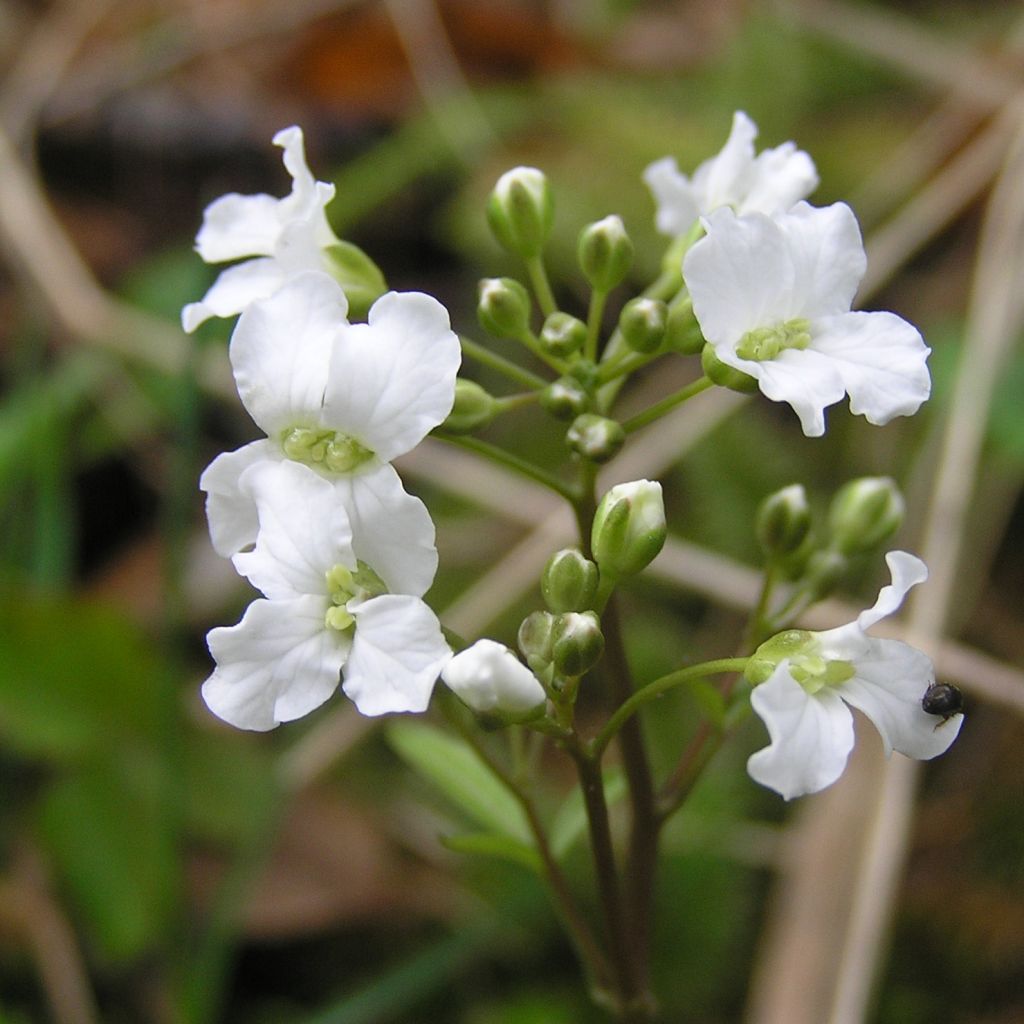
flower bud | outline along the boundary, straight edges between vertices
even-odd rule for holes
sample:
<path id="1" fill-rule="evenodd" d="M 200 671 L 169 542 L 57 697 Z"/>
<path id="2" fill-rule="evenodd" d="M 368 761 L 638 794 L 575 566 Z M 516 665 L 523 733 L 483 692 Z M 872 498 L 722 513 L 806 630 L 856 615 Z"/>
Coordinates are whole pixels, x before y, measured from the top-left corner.
<path id="1" fill-rule="evenodd" d="M 584 228 L 580 235 L 577 250 L 578 261 L 585 277 L 597 292 L 607 293 L 622 282 L 633 264 L 634 247 L 626 232 L 621 218 L 616 215 L 611 215 Z"/>
<path id="2" fill-rule="evenodd" d="M 811 524 L 811 513 L 803 485 L 795 484 L 781 489 L 764 499 L 757 513 L 755 527 L 757 538 L 766 556 L 770 558 L 794 554 L 800 548 L 809 532 Z"/>
<path id="3" fill-rule="evenodd" d="M 486 278 L 479 282 L 477 311 L 479 322 L 488 332 L 498 337 L 511 338 L 520 338 L 528 331 L 531 306 L 529 294 L 523 285 L 511 278 Z"/>
<path id="4" fill-rule="evenodd" d="M 668 308 L 664 302 L 646 297 L 637 297 L 626 303 L 620 316 L 618 327 L 628 347 L 637 353 L 651 353 L 658 349 L 665 337 L 668 315 Z"/>
<path id="5" fill-rule="evenodd" d="M 593 611 L 571 612 L 558 616 L 554 625 L 552 654 L 555 667 L 562 676 L 577 677 L 583 675 L 595 665 L 603 652 L 604 640 L 598 617 Z"/>
<path id="6" fill-rule="evenodd" d="M 546 603 L 551 611 L 557 613 L 583 611 L 593 607 L 599 580 L 597 565 L 588 559 L 577 548 L 567 548 L 556 552 L 548 561 L 541 579 L 541 589 Z"/>
<path id="7" fill-rule="evenodd" d="M 373 260 L 357 246 L 349 242 L 337 240 L 323 250 L 330 274 L 338 281 L 348 300 L 348 317 L 350 321 L 364 321 L 372 304 L 388 290 L 382 273 Z"/>
<path id="8" fill-rule="evenodd" d="M 597 463 L 604 463 L 614 457 L 621 449 L 625 441 L 625 433 L 621 425 L 613 420 L 590 413 L 584 413 L 576 418 L 570 427 L 566 437 L 569 447 L 580 456 Z"/>
<path id="9" fill-rule="evenodd" d="M 717 385 L 742 393 L 749 393 L 758 390 L 758 382 L 756 378 L 732 367 L 719 360 L 711 344 L 705 344 L 701 352 L 701 361 L 704 374 Z"/>
<path id="10" fill-rule="evenodd" d="M 892 479 L 883 477 L 868 477 L 850 481 L 835 496 L 828 511 L 832 546 L 845 555 L 862 554 L 878 548 L 896 532 L 903 521 L 905 506 L 904 499 Z"/>
<path id="11" fill-rule="evenodd" d="M 535 259 L 542 251 L 552 228 L 554 215 L 553 195 L 546 177 L 539 169 L 520 166 L 507 172 L 500 177 L 489 199 L 487 207 L 487 220 L 496 238 L 505 249 L 527 260 Z"/>
<path id="12" fill-rule="evenodd" d="M 546 318 L 539 337 L 542 348 L 549 354 L 558 358 L 563 358 L 573 355 L 582 348 L 587 336 L 587 327 L 581 320 L 563 312 L 554 312 Z"/>
<path id="13" fill-rule="evenodd" d="M 517 638 L 519 648 L 531 669 L 541 677 L 549 680 L 552 657 L 553 633 L 555 618 L 551 613 L 544 611 L 535 611 L 526 617 L 520 625 Z"/>
<path id="14" fill-rule="evenodd" d="M 702 352 L 706 342 L 691 307 L 687 305 L 670 307 L 666 326 L 665 343 L 666 348 L 684 355 L 695 355 Z"/>
<path id="15" fill-rule="evenodd" d="M 661 484 L 655 481 L 641 480 L 617 485 L 606 493 L 598 506 L 592 529 L 592 550 L 602 575 L 617 579 L 638 573 L 650 563 L 660 551 L 665 542 L 667 531 Z"/>
<path id="16" fill-rule="evenodd" d="M 555 381 L 542 391 L 539 399 L 542 407 L 557 419 L 564 420 L 574 419 L 589 408 L 590 398 L 586 391 L 576 379 L 570 376 L 565 376 Z"/>
<path id="17" fill-rule="evenodd" d="M 442 679 L 457 696 L 474 711 L 486 715 L 509 716 L 520 721 L 525 716 L 532 717 L 543 709 L 546 698 L 545 690 L 533 673 L 505 646 L 490 639 L 481 639 L 451 659 L 441 673 Z"/>
<path id="18" fill-rule="evenodd" d="M 489 423 L 497 413 L 498 407 L 496 400 L 477 383 L 468 379 L 458 378 L 455 384 L 454 404 L 452 410 L 440 426 L 442 430 L 457 434 L 469 433 Z"/>

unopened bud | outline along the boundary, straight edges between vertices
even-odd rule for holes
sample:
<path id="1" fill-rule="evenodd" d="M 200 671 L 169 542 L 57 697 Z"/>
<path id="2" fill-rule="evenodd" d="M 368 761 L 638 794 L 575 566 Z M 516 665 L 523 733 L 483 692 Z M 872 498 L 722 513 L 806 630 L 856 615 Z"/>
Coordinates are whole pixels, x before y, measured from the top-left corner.
<path id="1" fill-rule="evenodd" d="M 592 551 L 602 574 L 615 579 L 637 574 L 657 556 L 665 542 L 667 531 L 661 484 L 655 481 L 641 480 L 617 485 L 606 493 L 598 506 L 592 529 Z"/>
<path id="2" fill-rule="evenodd" d="M 616 421 L 586 412 L 575 419 L 566 435 L 568 446 L 580 456 L 597 463 L 607 462 L 617 454 L 625 442 L 625 433 L 621 425 Z"/>
<path id="3" fill-rule="evenodd" d="M 587 336 L 587 327 L 581 320 L 566 313 L 558 311 L 549 315 L 543 325 L 539 338 L 542 347 L 549 354 L 558 358 L 563 358 L 573 355 L 582 348 Z"/>
<path id="4" fill-rule="evenodd" d="M 811 513 L 804 488 L 798 483 L 781 489 L 765 499 L 758 510 L 755 527 L 758 540 L 766 556 L 770 558 L 793 554 L 800 548 L 809 532 L 811 524 Z"/>
<path id="5" fill-rule="evenodd" d="M 706 343 L 701 350 L 701 360 L 703 373 L 717 385 L 742 393 L 749 393 L 758 390 L 758 382 L 756 378 L 732 367 L 724 363 L 718 358 L 712 345 Z"/>
<path id="6" fill-rule="evenodd" d="M 487 278 L 479 282 L 477 315 L 480 323 L 492 335 L 505 338 L 520 338 L 528 331 L 531 306 L 529 294 L 522 284 L 512 278 Z"/>
<path id="7" fill-rule="evenodd" d="M 604 293 L 609 292 L 623 281 L 632 266 L 634 253 L 633 244 L 626 232 L 621 218 L 616 215 L 611 215 L 584 228 L 580 235 L 577 250 L 578 261 L 585 277 L 595 290 Z"/>
<path id="8" fill-rule="evenodd" d="M 904 499 L 892 479 L 883 477 L 850 480 L 835 496 L 828 511 L 832 546 L 846 555 L 862 554 L 878 548 L 896 532 L 902 523 L 905 510 Z"/>
<path id="9" fill-rule="evenodd" d="M 496 238 L 505 249 L 527 260 L 535 259 L 542 251 L 552 228 L 554 216 L 553 196 L 546 176 L 539 169 L 521 166 L 502 174 L 489 198 L 487 209 L 487 220 Z"/>
<path id="10" fill-rule="evenodd" d="M 665 348 L 684 355 L 695 355 L 703 351 L 706 341 L 691 308 L 688 304 L 669 308 L 665 339 Z"/>
<path id="11" fill-rule="evenodd" d="M 531 669 L 539 676 L 548 680 L 550 674 L 553 639 L 552 633 L 556 617 L 545 611 L 535 611 L 526 617 L 520 625 L 517 639 L 519 648 Z"/>
<path id="12" fill-rule="evenodd" d="M 568 677 L 577 677 L 583 675 L 595 665 L 603 652 L 604 640 L 598 617 L 593 611 L 567 613 L 557 617 L 553 632 L 553 661 L 558 673 Z"/>
<path id="13" fill-rule="evenodd" d="M 505 646 L 490 639 L 481 639 L 451 659 L 441 673 L 443 680 L 463 702 L 474 711 L 487 716 L 499 716 L 517 720 L 533 716 L 541 711 L 546 700 L 545 690 L 533 673 Z"/>
<path id="14" fill-rule="evenodd" d="M 664 302 L 646 297 L 637 297 L 626 303 L 620 316 L 618 327 L 626 343 L 633 351 L 641 353 L 651 353 L 658 349 L 665 338 L 668 315 L 668 308 Z"/>
<path id="15" fill-rule="evenodd" d="M 576 379 L 567 375 L 555 381 L 543 390 L 540 395 L 540 404 L 548 412 L 557 419 L 568 421 L 575 418 L 588 409 L 590 404 L 590 398 L 586 391 Z"/>
<path id="16" fill-rule="evenodd" d="M 372 304 L 388 290 L 383 274 L 373 260 L 359 247 L 349 242 L 337 240 L 323 250 L 329 271 L 342 287 L 348 301 L 348 317 L 350 321 L 364 321 Z"/>
<path id="17" fill-rule="evenodd" d="M 592 608 L 598 587 L 599 575 L 597 565 L 588 559 L 577 548 L 567 548 L 556 552 L 548 561 L 541 579 L 541 589 L 546 603 L 551 611 L 557 613 L 582 611 Z"/>
<path id="18" fill-rule="evenodd" d="M 476 382 L 458 377 L 455 384 L 454 404 L 451 412 L 441 425 L 442 430 L 458 434 L 469 433 L 489 423 L 494 417 L 498 408 L 497 401 Z"/>

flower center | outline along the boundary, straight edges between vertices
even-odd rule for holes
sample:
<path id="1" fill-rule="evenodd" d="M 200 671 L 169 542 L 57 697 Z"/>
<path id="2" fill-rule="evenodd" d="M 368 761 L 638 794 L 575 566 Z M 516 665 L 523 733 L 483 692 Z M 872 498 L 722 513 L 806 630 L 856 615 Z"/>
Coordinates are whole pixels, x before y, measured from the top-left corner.
<path id="1" fill-rule="evenodd" d="M 325 627 L 342 632 L 347 630 L 354 625 L 354 616 L 347 610 L 347 604 L 354 599 L 364 600 L 387 592 L 387 587 L 376 573 L 365 562 L 358 561 L 355 572 L 342 564 L 336 564 L 325 573 L 327 592 L 332 604 L 325 614 Z"/>
<path id="2" fill-rule="evenodd" d="M 771 638 L 760 646 L 748 662 L 744 673 L 750 684 L 757 685 L 767 680 L 774 672 L 781 661 L 788 658 L 790 674 L 810 696 L 828 686 L 837 686 L 855 676 L 855 668 L 851 663 L 843 660 L 830 660 L 823 656 L 814 633 L 804 630 L 787 630 Z"/>
<path id="3" fill-rule="evenodd" d="M 815 653 L 809 653 L 790 660 L 790 673 L 793 677 L 809 695 L 813 695 L 825 687 L 838 685 L 855 676 L 855 669 L 850 662 L 839 660 L 830 661 Z"/>
<path id="4" fill-rule="evenodd" d="M 351 472 L 373 457 L 374 453 L 349 435 L 335 431 L 306 427 L 292 427 L 284 430 L 281 435 L 281 443 L 285 454 L 292 459 L 314 467 L 337 473 Z"/>
<path id="5" fill-rule="evenodd" d="M 736 348 L 736 355 L 742 358 L 759 362 L 773 359 L 786 349 L 802 350 L 807 348 L 810 342 L 810 322 L 803 318 L 796 318 L 775 326 L 755 328 L 742 336 Z"/>

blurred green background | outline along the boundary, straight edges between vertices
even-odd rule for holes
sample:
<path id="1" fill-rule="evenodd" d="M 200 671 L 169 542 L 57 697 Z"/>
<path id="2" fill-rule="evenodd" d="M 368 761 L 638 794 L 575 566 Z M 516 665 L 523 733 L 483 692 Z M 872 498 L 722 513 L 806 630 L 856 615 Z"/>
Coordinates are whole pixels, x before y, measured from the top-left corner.
<path id="1" fill-rule="evenodd" d="M 646 456 L 662 467 L 673 533 L 713 559 L 650 573 L 626 595 L 632 661 L 641 680 L 734 649 L 744 621 L 728 570 L 757 564 L 752 513 L 766 493 L 800 479 L 820 509 L 850 476 L 890 474 L 905 487 L 910 511 L 899 544 L 917 551 L 951 445 L 942 436 L 950 410 L 984 358 L 996 359 L 996 388 L 980 394 L 978 462 L 951 484 L 967 510 L 947 539 L 962 543 L 939 671 L 968 693 L 968 721 L 951 753 L 926 769 L 916 799 L 908 855 L 866 1020 L 888 1024 L 1010 1024 L 1024 1020 L 1024 699 L 1023 581 L 1024 365 L 1019 352 L 1023 177 L 1002 173 L 1023 124 L 1024 12 L 1015 2 L 741 2 L 737 0 L 300 0 L 288 5 L 257 0 L 1 0 L 0 5 L 0 1023 L 554 1024 L 599 1021 L 530 866 L 462 853 L 441 841 L 487 825 L 488 807 L 418 766 L 415 734 L 356 716 L 340 698 L 306 720 L 257 737 L 223 728 L 201 705 L 197 688 L 210 669 L 204 632 L 236 620 L 251 593 L 208 545 L 197 476 L 212 457 L 256 435 L 229 384 L 224 321 L 185 338 L 176 317 L 215 277 L 190 248 L 205 205 L 224 191 L 285 193 L 288 183 L 270 138 L 279 127 L 302 124 L 313 173 L 338 185 L 329 213 L 337 234 L 364 246 L 395 288 L 427 290 L 449 306 L 456 329 L 475 334 L 476 279 L 520 272 L 487 234 L 482 205 L 498 174 L 519 162 L 543 167 L 553 182 L 558 210 L 549 268 L 567 308 L 586 303 L 573 260 L 580 226 L 615 211 L 637 244 L 636 287 L 654 277 L 663 247 L 640 174 L 649 161 L 672 154 L 687 171 L 722 147 L 735 108 L 751 114 L 767 147 L 792 138 L 815 158 L 823 181 L 814 202 L 849 201 L 861 218 L 871 262 L 862 302 L 912 319 L 933 348 L 934 398 L 919 416 L 877 430 L 835 406 L 825 439 L 805 439 L 791 411 L 760 400 L 688 419 L 677 449 Z M 860 824 L 878 767 L 857 768 L 861 785 L 788 807 L 746 778 L 744 760 L 764 739 L 754 722 L 722 753 L 668 837 L 659 890 L 656 982 L 665 1022 L 820 1022 L 841 950 L 833 948 L 857 890 Z M 529 487 L 497 494 L 472 461 L 428 444 L 400 467 L 436 517 L 441 566 L 432 601 L 462 623 L 511 643 L 518 621 L 539 602 L 493 554 L 519 548 L 546 508 Z M 658 765 L 667 770 L 700 717 L 692 700 L 674 695 L 645 723 Z M 527 413 L 488 435 L 554 463 L 563 458 L 559 431 Z M 877 563 L 847 586 L 854 608 L 869 602 L 882 577 Z M 550 814 L 571 786 L 566 763 L 550 758 Z M 572 876 L 587 880 L 585 850 L 569 843 L 564 855 Z M 635 384 L 640 397 L 666 393 L 656 374 Z M 873 733 L 858 748 L 867 761 L 881 761 Z M 832 911 L 813 903 L 814 885 L 836 897 Z M 457 601 L 471 586 L 476 618 Z"/>

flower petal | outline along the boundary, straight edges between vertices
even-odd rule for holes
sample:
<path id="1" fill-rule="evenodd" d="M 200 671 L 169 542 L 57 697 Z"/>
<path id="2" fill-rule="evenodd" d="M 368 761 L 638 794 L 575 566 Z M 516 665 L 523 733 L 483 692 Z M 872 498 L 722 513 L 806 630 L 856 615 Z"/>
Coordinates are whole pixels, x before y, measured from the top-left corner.
<path id="1" fill-rule="evenodd" d="M 442 679 L 472 710 L 483 713 L 497 711 L 509 714 L 523 714 L 531 711 L 545 702 L 546 692 L 536 676 L 507 647 L 490 639 L 480 639 L 471 646 L 454 656 L 443 669 Z"/>
<path id="2" fill-rule="evenodd" d="M 702 163 L 694 173 L 692 183 L 702 214 L 710 212 L 721 206 L 733 206 L 739 204 L 745 196 L 752 181 L 754 162 L 754 144 L 758 131 L 753 121 L 743 111 L 735 111 L 729 137 L 722 149 L 716 156 Z"/>
<path id="3" fill-rule="evenodd" d="M 757 377 L 760 390 L 770 399 L 789 403 L 800 419 L 804 434 L 809 437 L 821 436 L 825 429 L 824 409 L 842 399 L 845 391 L 841 378 L 830 360 L 811 349 L 799 350 L 786 350 L 774 359 L 761 362 L 743 360 L 731 355 L 722 360 Z"/>
<path id="4" fill-rule="evenodd" d="M 891 583 L 881 588 L 875 603 L 871 608 L 861 612 L 856 621 L 859 628 L 865 631 L 879 621 L 895 612 L 902 604 L 906 595 L 912 587 L 925 581 L 928 577 L 928 569 L 924 562 L 916 556 L 907 552 L 897 550 L 886 554 L 886 562 L 891 574 Z"/>
<path id="5" fill-rule="evenodd" d="M 680 172 L 677 162 L 673 157 L 665 157 L 650 164 L 643 172 L 643 179 L 653 195 L 656 205 L 656 226 L 661 233 L 675 237 L 685 234 L 696 222 L 700 212 L 692 186 L 688 178 Z"/>
<path id="6" fill-rule="evenodd" d="M 751 695 L 751 704 L 766 726 L 772 741 L 769 746 L 751 755 L 747 764 L 749 774 L 756 781 L 779 792 L 786 800 L 823 789 L 835 782 L 843 772 L 854 741 L 852 715 L 836 693 L 826 688 L 811 696 L 791 677 L 788 660 L 782 660 L 769 680 L 755 687 Z"/>
<path id="7" fill-rule="evenodd" d="M 266 194 L 246 195 L 231 192 L 210 203 L 204 212 L 203 223 L 196 237 L 196 249 L 203 260 L 208 263 L 224 262 L 250 256 L 268 256 L 273 253 L 281 228 L 278 210 L 280 200 Z"/>
<path id="8" fill-rule="evenodd" d="M 282 147 L 284 165 L 293 180 L 292 193 L 279 201 L 279 217 L 283 223 L 299 218 L 310 220 L 315 226 L 316 235 L 323 244 L 328 244 L 334 237 L 327 225 L 323 209 L 335 196 L 335 185 L 317 181 L 309 169 L 305 154 L 303 132 L 299 126 L 291 126 L 276 133 L 272 140 L 275 145 Z M 324 228 L 328 234 L 323 235 Z"/>
<path id="9" fill-rule="evenodd" d="M 289 281 L 270 297 L 249 306 L 240 317 L 230 342 L 229 352 L 240 397 L 255 422 L 271 437 L 292 426 L 318 426 L 321 421 L 323 398 L 331 357 L 340 329 L 346 325 L 347 300 L 340 286 L 324 273 L 305 273 Z"/>
<path id="10" fill-rule="evenodd" d="M 324 423 L 353 436 L 387 462 L 414 447 L 434 427 L 443 421 L 453 406 L 455 377 L 462 358 L 458 338 L 451 330 L 447 311 L 438 301 L 422 293 L 389 293 L 377 300 L 369 310 L 368 324 L 349 325 L 343 332 L 331 364 L 325 400 Z"/>
<path id="11" fill-rule="evenodd" d="M 323 628 L 327 602 L 325 597 L 306 596 L 284 601 L 254 600 L 236 626 L 213 629 L 208 635 L 208 645 L 218 667 L 202 686 L 202 695 L 212 713 L 238 728 L 266 731 L 280 723 L 303 716 L 327 701 L 338 687 L 340 669 L 348 653 L 350 641 L 338 631 Z"/>
<path id="12" fill-rule="evenodd" d="M 362 714 L 371 716 L 392 712 L 420 712 L 426 710 L 436 680 L 452 654 L 442 635 L 439 622 L 427 605 L 417 598 L 401 595 L 384 595 L 360 603 L 350 602 L 347 607 L 357 620 L 351 654 L 345 668 L 343 688 Z"/>
<path id="13" fill-rule="evenodd" d="M 231 317 L 241 312 L 252 303 L 270 295 L 285 282 L 285 274 L 281 265 L 272 258 L 257 258 L 222 271 L 201 301 L 187 304 L 182 311 L 182 327 L 188 333 L 192 333 L 200 324 L 213 317 Z"/>
<path id="14" fill-rule="evenodd" d="M 255 504 L 259 527 L 254 550 L 234 555 L 233 562 L 237 570 L 270 599 L 284 599 L 306 594 L 327 595 L 325 574 L 338 563 L 355 570 L 356 561 L 352 548 L 352 537 L 347 515 L 331 484 L 305 465 L 288 460 L 277 462 L 261 462 L 247 469 L 240 478 L 240 488 Z"/>
<path id="15" fill-rule="evenodd" d="M 777 147 L 763 151 L 754 158 L 752 180 L 746 195 L 738 205 L 737 211 L 742 214 L 756 211 L 771 215 L 781 211 L 787 211 L 798 201 L 807 197 L 818 185 L 819 179 L 814 163 L 808 154 L 796 148 L 794 142 L 787 142 Z"/>
<path id="16" fill-rule="evenodd" d="M 432 584 L 438 565 L 434 524 L 423 502 L 405 491 L 398 474 L 388 462 L 368 472 L 339 477 L 331 481 L 349 516 L 356 558 L 368 564 L 381 578 L 390 592 L 421 597 Z"/>
<path id="17" fill-rule="evenodd" d="M 258 527 L 256 510 L 250 494 L 240 489 L 239 478 L 245 470 L 261 461 L 280 461 L 283 457 L 279 448 L 264 439 L 250 443 L 234 451 L 217 456 L 204 471 L 199 480 L 199 487 L 207 493 L 206 510 L 212 544 L 218 555 L 228 558 L 255 542 Z"/>
<path id="18" fill-rule="evenodd" d="M 913 415 L 930 395 L 931 382 L 926 360 L 930 352 L 917 329 L 897 315 L 887 312 L 850 312 L 814 320 L 812 347 L 832 359 L 850 397 L 850 407 L 853 414 L 864 415 L 871 424 L 884 425 L 897 416 Z"/>
<path id="19" fill-rule="evenodd" d="M 923 710 L 921 702 L 927 687 L 934 682 L 934 671 L 930 658 L 911 646 L 897 640 L 870 638 L 867 652 L 862 654 L 855 663 L 856 675 L 835 688 L 842 698 L 865 714 L 878 729 L 887 757 L 894 749 L 916 759 L 930 759 L 944 752 L 958 735 L 964 717 L 959 714 L 946 721 Z"/>

